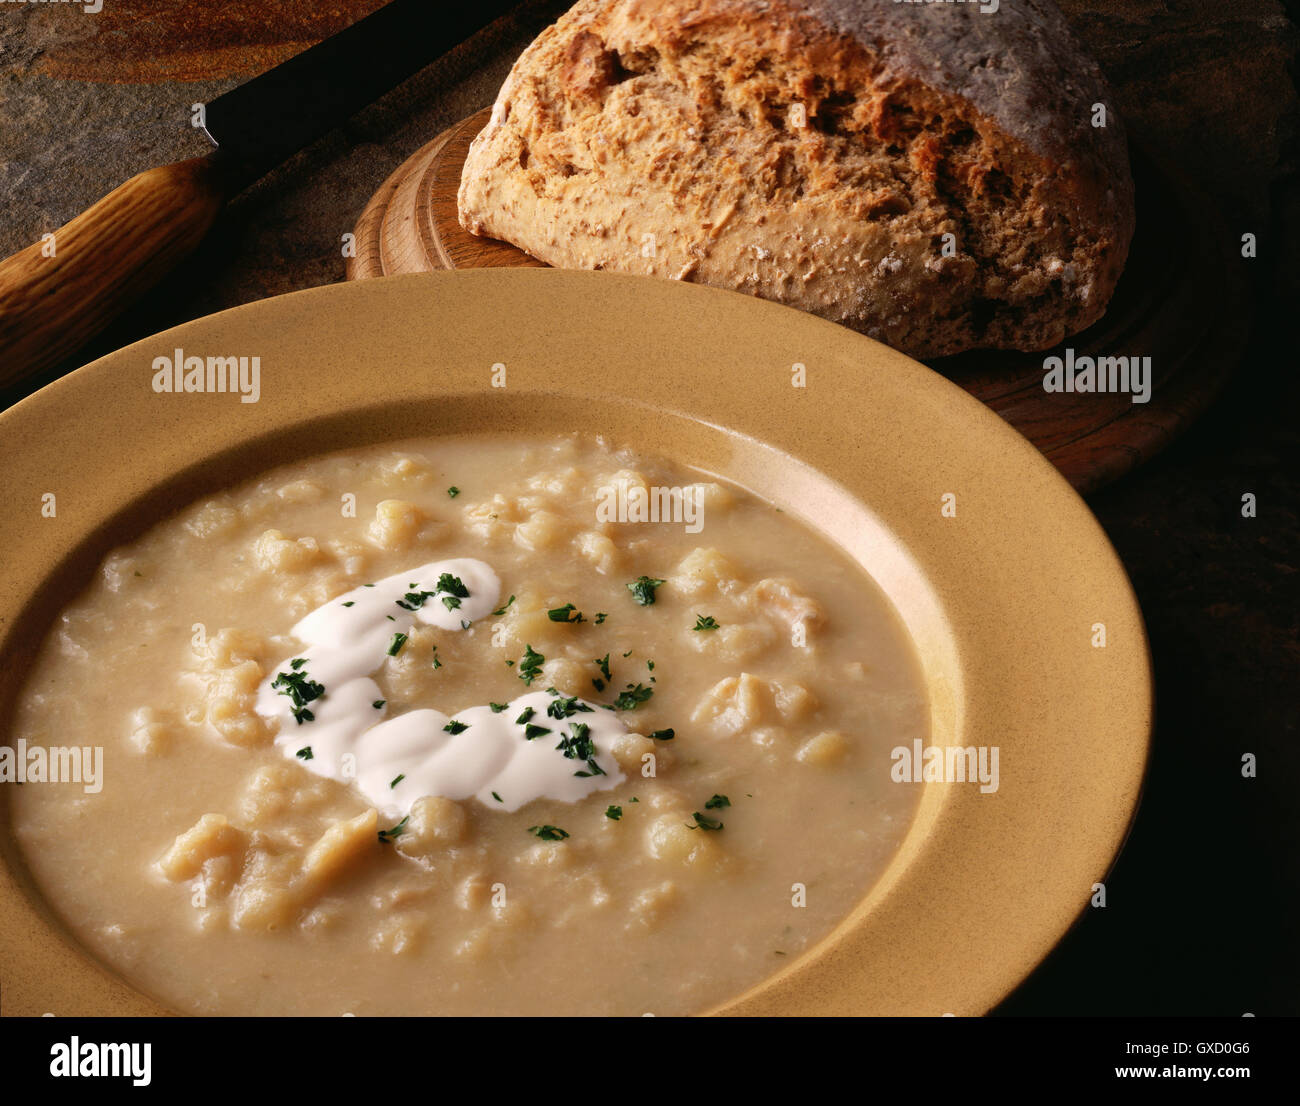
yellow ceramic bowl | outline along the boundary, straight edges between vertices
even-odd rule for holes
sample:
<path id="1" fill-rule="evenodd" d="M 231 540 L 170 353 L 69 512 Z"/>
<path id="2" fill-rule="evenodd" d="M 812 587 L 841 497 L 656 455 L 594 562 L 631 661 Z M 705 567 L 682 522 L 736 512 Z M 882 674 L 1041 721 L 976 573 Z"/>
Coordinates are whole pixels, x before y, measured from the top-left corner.
<path id="1" fill-rule="evenodd" d="M 121 350 L 57 382 L 0 416 L 5 571 L 0 577 L 0 725 L 7 726 L 32 648 L 107 551 L 182 504 L 292 458 L 376 441 L 483 427 L 583 426 L 730 478 L 804 516 L 860 561 L 894 602 L 919 648 L 932 701 L 934 744 L 999 748 L 1000 788 L 984 795 L 977 784 L 926 784 L 916 821 L 887 874 L 852 914 L 814 950 L 717 1012 L 752 1014 L 982 1014 L 1034 968 L 1086 907 L 1121 845 L 1135 811 L 1148 754 L 1152 704 L 1150 665 L 1141 615 L 1121 564 L 1089 509 L 1033 446 L 954 385 L 904 356 L 828 322 L 742 295 L 672 282 L 585 272 L 489 269 L 334 285 L 256 303 L 197 321 Z M 0 970 L 7 1013 L 109 1014 L 163 1012 L 77 947 L 31 885 L 8 832 L 7 788 L 0 788 L 5 809 L 0 887 Z M 176 350 L 261 357 L 261 397 L 249 404 L 230 394 L 155 394 L 152 359 Z M 57 517 L 42 517 L 43 494 L 57 495 Z M 494 364 L 506 366 L 506 388 L 491 387 Z"/>

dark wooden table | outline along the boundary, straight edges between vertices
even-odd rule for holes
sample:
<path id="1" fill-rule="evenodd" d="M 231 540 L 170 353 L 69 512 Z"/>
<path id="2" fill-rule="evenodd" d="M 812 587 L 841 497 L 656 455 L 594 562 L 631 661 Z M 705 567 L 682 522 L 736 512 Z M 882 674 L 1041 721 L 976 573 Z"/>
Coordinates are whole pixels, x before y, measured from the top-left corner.
<path id="1" fill-rule="evenodd" d="M 1216 407 L 1166 454 L 1089 500 L 1128 567 L 1147 617 L 1157 672 L 1158 718 L 1154 764 L 1137 824 L 1108 886 L 1108 906 L 1088 913 L 1047 962 L 998 1009 L 1001 1014 L 1300 1014 L 1300 943 L 1295 938 L 1300 846 L 1296 709 L 1300 670 L 1300 561 L 1297 355 L 1292 338 L 1300 247 L 1295 25 L 1277 0 L 1190 0 L 1175 6 L 1152 0 L 1066 0 L 1062 6 L 1110 76 L 1130 130 L 1183 168 L 1216 198 L 1233 233 L 1256 233 L 1255 332 L 1249 353 Z M 58 226 L 138 169 L 207 151 L 189 122 L 191 107 L 375 8 L 381 0 L 230 0 L 222 5 L 107 0 L 97 16 L 69 4 L 0 4 L 0 255 L 6 255 Z M 78 363 L 168 326 L 253 299 L 343 279 L 341 242 L 372 192 L 402 160 L 444 127 L 490 103 L 514 56 L 566 4 L 532 0 L 271 175 L 233 204 L 210 243 L 170 282 L 77 359 Z M 1249 751 L 1258 758 L 1258 778 L 1243 779 L 1240 758 Z M 1258 517 L 1242 518 L 1241 497 L 1249 491 L 1258 499 Z M 0 396 L 0 406 L 18 401 L 40 382 Z"/>

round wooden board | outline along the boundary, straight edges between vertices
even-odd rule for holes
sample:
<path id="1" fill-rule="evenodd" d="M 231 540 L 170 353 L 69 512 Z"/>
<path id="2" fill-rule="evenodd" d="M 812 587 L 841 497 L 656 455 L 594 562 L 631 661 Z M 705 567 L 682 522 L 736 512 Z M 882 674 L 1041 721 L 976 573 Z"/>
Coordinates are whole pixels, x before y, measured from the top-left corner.
<path id="1" fill-rule="evenodd" d="M 1156 454 L 1208 407 L 1241 356 L 1249 334 L 1250 305 L 1238 257 L 1213 207 L 1190 186 L 1135 148 L 1133 162 L 1138 201 L 1138 229 L 1123 278 L 1104 318 L 1055 350 L 1032 353 L 977 351 L 928 363 L 990 407 L 1035 444 L 1079 491 L 1086 493 L 1106 485 Z M 461 170 L 470 144 L 490 116 L 486 108 L 439 135 L 399 167 L 372 198 L 356 225 L 356 257 L 348 261 L 348 279 L 462 268 L 547 266 L 510 244 L 469 234 L 459 225 L 456 202 Z M 1043 387 L 1044 357 L 1063 354 L 1068 346 L 1079 356 L 1152 357 L 1151 402 L 1136 404 L 1128 393 L 1046 393 Z"/>

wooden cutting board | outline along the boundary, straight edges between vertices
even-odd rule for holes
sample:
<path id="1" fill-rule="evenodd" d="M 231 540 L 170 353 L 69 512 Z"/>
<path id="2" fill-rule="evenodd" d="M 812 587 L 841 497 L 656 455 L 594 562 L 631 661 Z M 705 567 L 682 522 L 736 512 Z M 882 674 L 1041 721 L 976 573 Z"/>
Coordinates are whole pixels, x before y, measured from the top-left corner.
<path id="1" fill-rule="evenodd" d="M 1081 493 L 1099 489 L 1153 456 L 1209 406 L 1242 354 L 1249 334 L 1249 299 L 1237 243 L 1230 238 L 1208 200 L 1139 151 L 1132 156 L 1138 203 L 1138 228 L 1124 275 L 1104 319 L 1055 350 L 1029 354 L 982 350 L 926 362 L 970 392 L 1030 439 Z M 490 116 L 486 108 L 439 135 L 399 167 L 373 196 L 356 225 L 356 257 L 348 261 L 348 279 L 457 268 L 547 266 L 511 244 L 470 235 L 458 222 L 456 200 L 461 171 L 470 143 Z M 1043 387 L 1043 358 L 1062 353 L 1066 344 L 1078 355 L 1152 356 L 1152 399 L 1136 405 L 1128 394 L 1047 393 Z"/>

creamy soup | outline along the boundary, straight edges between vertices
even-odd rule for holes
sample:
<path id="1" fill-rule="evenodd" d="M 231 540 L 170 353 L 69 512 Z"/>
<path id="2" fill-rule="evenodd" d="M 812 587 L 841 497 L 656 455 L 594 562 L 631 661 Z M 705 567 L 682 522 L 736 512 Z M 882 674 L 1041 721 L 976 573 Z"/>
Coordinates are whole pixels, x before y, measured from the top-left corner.
<path id="1" fill-rule="evenodd" d="M 684 1014 L 730 999 L 795 959 L 849 913 L 895 854 L 919 801 L 918 787 L 891 782 L 891 750 L 928 737 L 928 706 L 914 649 L 893 609 L 860 567 L 797 517 L 728 482 L 588 438 L 475 437 L 420 440 L 308 459 L 187 508 L 108 557 L 90 588 L 59 615 L 31 670 L 11 736 L 27 781 L 12 794 L 13 829 L 39 887 L 76 937 L 133 984 L 178 1011 L 215 1014 Z M 80 782 L 70 776 L 72 747 L 88 747 Z"/>

